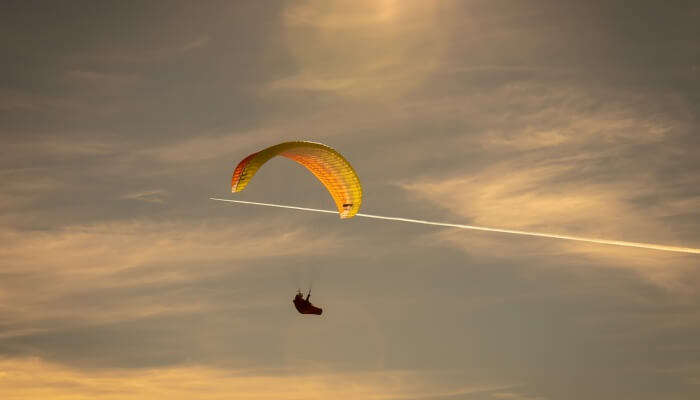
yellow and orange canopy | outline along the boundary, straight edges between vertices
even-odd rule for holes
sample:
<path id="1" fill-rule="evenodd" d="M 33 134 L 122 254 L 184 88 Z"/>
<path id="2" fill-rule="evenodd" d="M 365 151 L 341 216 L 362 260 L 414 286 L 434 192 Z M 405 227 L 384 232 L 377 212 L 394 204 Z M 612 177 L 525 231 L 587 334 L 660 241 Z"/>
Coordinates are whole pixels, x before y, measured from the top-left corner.
<path id="1" fill-rule="evenodd" d="M 359 211 L 362 199 L 362 188 L 358 176 L 347 160 L 339 153 L 331 147 L 319 143 L 302 141 L 281 143 L 267 148 L 245 157 L 235 168 L 232 179 L 232 192 L 239 192 L 244 189 L 261 166 L 270 159 L 276 156 L 281 156 L 291 159 L 307 168 L 311 172 L 321 181 L 330 193 L 336 204 L 341 218 L 351 218 Z"/>

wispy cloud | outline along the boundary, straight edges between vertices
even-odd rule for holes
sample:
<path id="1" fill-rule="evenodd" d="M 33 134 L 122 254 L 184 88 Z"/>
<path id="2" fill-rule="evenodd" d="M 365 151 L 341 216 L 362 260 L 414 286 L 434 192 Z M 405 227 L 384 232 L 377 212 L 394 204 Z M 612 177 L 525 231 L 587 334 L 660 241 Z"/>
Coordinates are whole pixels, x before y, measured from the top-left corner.
<path id="1" fill-rule="evenodd" d="M 678 159 L 664 148 L 689 139 L 690 121 L 657 109 L 631 93 L 597 94 L 614 98 L 604 107 L 597 107 L 595 98 L 589 89 L 572 87 L 543 88 L 533 82 L 499 87 L 479 97 L 481 104 L 476 104 L 471 96 L 466 96 L 463 103 L 450 104 L 439 102 L 427 105 L 433 112 L 460 115 L 471 120 L 475 127 L 485 127 L 484 131 L 450 138 L 452 144 L 446 151 L 453 157 L 461 156 L 451 148 L 467 150 L 468 154 L 460 157 L 478 157 L 479 163 L 460 163 L 461 170 L 440 170 L 441 176 L 426 176 L 399 184 L 413 197 L 427 200 L 458 217 L 458 222 L 491 227 L 522 229 L 612 239 L 694 246 L 693 235 L 681 234 L 688 229 L 679 217 L 694 212 L 700 196 L 689 188 L 695 186 L 697 177 L 675 172 Z M 642 252 L 605 246 L 512 239 L 512 255 L 556 254 L 571 252 L 609 266 L 636 270 L 655 283 L 683 291 L 689 288 L 682 283 L 691 263 L 689 258 Z M 485 236 L 481 238 L 460 233 L 442 233 L 444 239 L 471 252 L 480 253 L 480 245 L 490 253 L 493 249 L 489 241 L 495 240 L 493 246 L 504 246 L 505 242 Z M 524 111 L 505 115 L 501 120 L 487 109 L 498 102 L 506 104 L 507 109 L 520 108 Z"/>
<path id="2" fill-rule="evenodd" d="M 432 22 L 437 19 L 436 8 L 432 3 L 383 1 L 360 1 L 349 4 L 338 1 L 325 2 L 310 2 L 288 6 L 284 13 L 284 20 L 287 30 L 287 43 L 299 66 L 299 73 L 272 82 L 267 86 L 267 90 L 310 90 L 329 91 L 339 94 L 355 96 L 392 96 L 409 88 L 414 87 L 436 68 L 441 51 L 439 38 L 444 32 Z M 309 34 L 313 37 L 315 46 L 309 48 Z"/>
<path id="3" fill-rule="evenodd" d="M 160 204 L 164 203 L 168 195 L 167 191 L 160 189 L 156 189 L 154 190 L 149 190 L 131 193 L 125 194 L 122 198 L 130 200 L 134 200 L 141 201 L 149 203 L 155 203 Z"/>
<path id="4" fill-rule="evenodd" d="M 192 308 L 191 299 L 161 305 L 148 295 L 92 308 L 90 301 L 84 302 L 75 295 L 94 293 L 106 290 L 125 290 L 152 285 L 175 285 L 185 281 L 207 279 L 223 272 L 244 268 L 252 260 L 293 255 L 323 254 L 338 246 L 332 236 L 321 237 L 300 228 L 279 231 L 272 225 L 246 224 L 240 225 L 134 221 L 78 226 L 47 232 L 5 230 L 1 232 L 0 267 L 6 276 L 1 286 L 5 309 L 3 321 L 13 320 L 19 326 L 29 322 L 60 317 L 70 319 L 104 321 L 177 310 L 184 311 Z M 191 265 L 208 265 L 208 268 L 198 268 Z M 32 285 L 33 290 L 27 291 L 26 283 Z"/>
<path id="5" fill-rule="evenodd" d="M 480 384 L 462 385 L 439 383 L 432 380 L 440 376 L 417 371 L 388 370 L 373 372 L 351 373 L 324 373 L 298 374 L 292 369 L 285 371 L 228 370 L 196 365 L 132 371 L 116 370 L 94 370 L 90 371 L 74 369 L 32 358 L 22 359 L 5 359 L 0 361 L 2 385 L 0 394 L 6 399 L 45 398 L 91 399 L 97 397 L 105 399 L 149 399 L 157 397 L 166 397 L 172 399 L 185 399 L 195 397 L 202 399 L 217 399 L 228 398 L 233 392 L 237 397 L 251 399 L 281 399 L 298 400 L 337 397 L 340 392 L 344 399 L 364 399 L 377 400 L 400 399 L 405 400 L 439 398 L 447 396 L 462 396 L 506 389 L 507 385 Z"/>
<path id="6" fill-rule="evenodd" d="M 186 52 L 199 48 L 206 46 L 209 42 L 211 38 L 207 35 L 203 35 L 187 43 L 180 47 L 181 52 Z"/>
<path id="7" fill-rule="evenodd" d="M 680 242 L 663 218 L 675 209 L 670 207 L 659 214 L 655 211 L 635 204 L 632 200 L 662 190 L 647 181 L 607 184 L 594 183 L 585 179 L 581 182 L 572 176 L 573 167 L 555 165 L 543 167 L 531 166 L 498 165 L 469 177 L 405 184 L 401 186 L 412 194 L 428 200 L 448 210 L 463 223 L 509 229 L 522 229 L 618 240 L 627 240 L 665 244 L 695 245 Z M 686 273 L 691 270 L 693 255 L 673 255 L 639 249 L 626 249 L 594 244 L 581 244 L 541 239 L 524 239 L 497 237 L 493 235 L 446 231 L 435 235 L 438 240 L 445 240 L 471 253 L 501 257 L 521 258 L 525 257 L 562 256 L 567 253 L 576 253 L 578 257 L 590 258 L 610 267 L 635 269 L 652 281 L 664 286 L 687 290 L 682 280 Z M 511 249 L 505 254 L 495 249 L 505 246 Z M 675 211 L 682 214 L 684 209 L 680 208 Z"/>
<path id="8" fill-rule="evenodd" d="M 546 400 L 548 397 L 540 396 L 535 396 L 525 395 L 513 392 L 498 392 L 496 393 L 492 393 L 491 396 L 493 399 L 506 400 Z"/>

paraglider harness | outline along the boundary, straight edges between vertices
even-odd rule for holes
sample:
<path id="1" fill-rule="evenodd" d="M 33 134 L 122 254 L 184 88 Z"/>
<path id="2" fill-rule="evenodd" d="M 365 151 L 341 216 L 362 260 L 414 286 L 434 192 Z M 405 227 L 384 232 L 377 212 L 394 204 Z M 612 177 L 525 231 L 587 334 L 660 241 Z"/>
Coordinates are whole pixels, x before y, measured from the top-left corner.
<path id="1" fill-rule="evenodd" d="M 303 298 L 303 294 L 299 289 L 296 295 L 293 300 L 293 303 L 298 312 L 302 314 L 307 314 L 322 315 L 322 309 L 314 306 L 309 300 L 311 291 L 310 289 L 305 299 Z"/>

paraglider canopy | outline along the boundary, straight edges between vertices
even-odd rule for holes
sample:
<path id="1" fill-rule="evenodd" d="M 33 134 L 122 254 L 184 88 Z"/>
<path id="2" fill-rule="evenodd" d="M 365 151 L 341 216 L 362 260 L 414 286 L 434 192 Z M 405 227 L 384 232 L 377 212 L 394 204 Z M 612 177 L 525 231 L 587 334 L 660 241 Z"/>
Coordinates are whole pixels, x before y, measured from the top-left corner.
<path id="1" fill-rule="evenodd" d="M 320 143 L 300 141 L 282 143 L 272 146 L 249 155 L 239 162 L 233 173 L 231 184 L 231 192 L 240 192 L 246 187 L 257 171 L 262 165 L 275 156 L 281 156 L 293 160 L 308 169 L 328 190 L 337 206 L 341 218 L 351 218 L 359 211 L 362 200 L 362 190 L 359 179 L 353 168 L 343 156 L 332 148 Z"/>
<path id="2" fill-rule="evenodd" d="M 304 299 L 303 295 L 299 290 L 293 300 L 293 303 L 298 312 L 302 314 L 308 314 L 321 315 L 323 311 L 322 309 L 314 306 L 309 300 L 310 294 L 310 290 L 306 297 L 306 299 Z"/>

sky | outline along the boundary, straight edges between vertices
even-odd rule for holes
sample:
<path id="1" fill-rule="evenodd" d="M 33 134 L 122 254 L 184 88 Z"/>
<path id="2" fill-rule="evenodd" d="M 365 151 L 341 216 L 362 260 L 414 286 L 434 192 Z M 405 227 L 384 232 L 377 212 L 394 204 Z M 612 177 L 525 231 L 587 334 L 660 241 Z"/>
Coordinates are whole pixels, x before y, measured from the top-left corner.
<path id="1" fill-rule="evenodd" d="M 696 248 L 700 247 L 700 11 L 697 2 L 535 1 L 310 0 L 306 1 L 169 2 L 3 1 L 0 7 L 0 249 L 0 397 L 4 399 L 280 399 L 471 400 L 700 399 L 700 258 L 696 255 L 471 231 L 214 202 L 209 196 L 334 210 L 329 194 L 309 172 L 286 158 L 273 159 L 261 169 L 243 193 L 230 194 L 232 168 L 246 155 L 282 141 L 313 140 L 335 147 L 352 163 L 364 187 L 362 213 Z M 296 313 L 290 301 L 296 290 L 310 288 L 324 315 L 310 318 Z"/>

